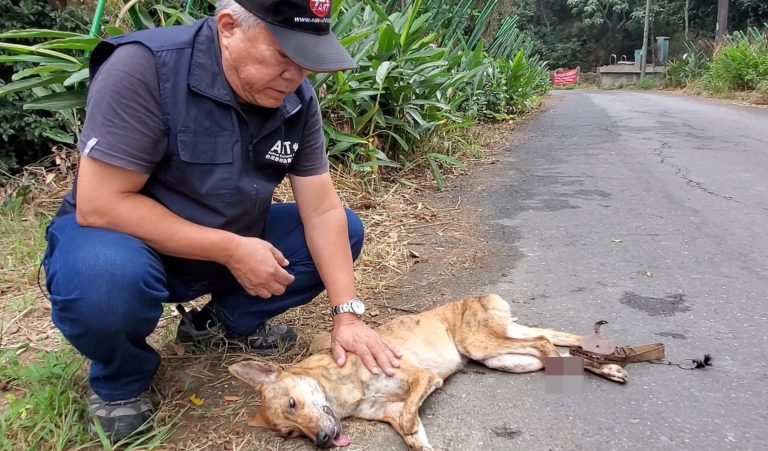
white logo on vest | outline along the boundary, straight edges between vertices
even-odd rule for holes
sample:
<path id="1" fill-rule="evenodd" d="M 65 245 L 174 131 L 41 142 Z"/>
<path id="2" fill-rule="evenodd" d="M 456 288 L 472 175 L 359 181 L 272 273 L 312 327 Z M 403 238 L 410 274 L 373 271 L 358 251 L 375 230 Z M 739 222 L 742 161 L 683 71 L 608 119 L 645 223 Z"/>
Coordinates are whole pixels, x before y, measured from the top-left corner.
<path id="1" fill-rule="evenodd" d="M 292 162 L 294 156 L 300 144 L 287 141 L 278 140 L 267 153 L 266 158 L 273 161 L 284 164 L 288 164 Z"/>

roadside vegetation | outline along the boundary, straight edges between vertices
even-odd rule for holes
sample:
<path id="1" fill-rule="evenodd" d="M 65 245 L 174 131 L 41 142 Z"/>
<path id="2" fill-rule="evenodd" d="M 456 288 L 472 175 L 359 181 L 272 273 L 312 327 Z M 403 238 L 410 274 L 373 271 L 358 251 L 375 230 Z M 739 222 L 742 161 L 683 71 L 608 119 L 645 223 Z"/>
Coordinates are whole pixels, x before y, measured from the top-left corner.
<path id="1" fill-rule="evenodd" d="M 422 204 L 415 193 L 444 188 L 447 175 L 461 170 L 467 159 L 477 159 L 480 140 L 472 126 L 485 122 L 512 120 L 535 108 L 550 84 L 545 62 L 533 54 L 533 43 L 519 29 L 515 18 L 500 21 L 492 32 L 488 29 L 499 1 L 452 0 L 368 1 L 334 1 L 334 30 L 360 64 L 355 71 L 312 77 L 324 111 L 324 128 L 334 172 L 345 203 L 360 213 L 368 231 L 367 245 L 356 267 L 362 296 L 378 297 L 408 272 L 413 257 L 403 246 L 411 231 L 438 219 L 440 212 Z M 213 1 L 107 1 L 105 21 L 95 37 L 89 34 L 90 18 L 78 9 L 59 10 L 39 1 L 0 0 L 0 245 L 3 249 L 0 277 L 0 450 L 116 448 L 103 439 L 91 440 L 87 427 L 86 361 L 67 345 L 50 322 L 50 309 L 39 268 L 45 246 L 44 231 L 63 194 L 71 187 L 78 159 L 74 147 L 84 116 L 88 55 L 101 39 L 138 29 L 185 24 L 212 12 Z M 159 376 L 163 401 L 155 420 L 156 428 L 137 442 L 116 445 L 121 449 L 194 449 L 200 438 L 186 440 L 184 430 L 191 430 L 190 419 L 205 412 L 206 423 L 217 415 L 235 415 L 231 408 L 213 413 L 189 401 L 189 384 L 180 373 Z M 221 366 L 219 357 L 192 358 L 178 353 L 169 343 L 178 321 L 169 307 L 151 341 L 167 359 L 177 359 L 176 363 Z M 300 326 L 304 335 L 327 326 L 325 308 L 309 306 L 287 316 L 285 321 Z M 284 365 L 306 354 L 306 342 L 296 352 L 275 361 Z M 284 186 L 275 195 L 282 200 L 290 196 Z M 196 410 L 181 421 L 179 415 L 190 408 Z M 251 443 L 249 449 L 272 448 Z M 380 319 L 389 311 L 382 307 Z M 219 437 L 206 437 L 210 444 Z"/>
<path id="2" fill-rule="evenodd" d="M 702 92 L 728 98 L 740 98 L 756 103 L 768 104 L 768 26 L 761 28 L 751 28 L 744 32 L 736 32 L 726 37 L 722 45 L 718 47 L 689 45 L 688 50 L 683 57 L 670 63 L 666 76 L 666 85 L 679 88 L 687 88 L 695 92 Z"/>

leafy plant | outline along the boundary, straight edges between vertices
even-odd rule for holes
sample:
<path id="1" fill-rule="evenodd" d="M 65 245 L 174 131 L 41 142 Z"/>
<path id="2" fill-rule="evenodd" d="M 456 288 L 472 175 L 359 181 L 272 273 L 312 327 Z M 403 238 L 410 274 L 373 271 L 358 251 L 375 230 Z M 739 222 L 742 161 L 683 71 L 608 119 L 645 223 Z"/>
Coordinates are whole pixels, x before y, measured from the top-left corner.
<path id="1" fill-rule="evenodd" d="M 768 78 L 768 28 L 761 30 L 753 28 L 743 32 L 737 32 L 728 36 L 724 46 L 717 51 L 712 60 L 710 69 L 704 78 L 704 86 L 715 92 L 720 92 L 724 90 L 741 91 L 752 91 L 765 88 L 765 82 Z"/>
<path id="2" fill-rule="evenodd" d="M 494 57 L 490 56 L 481 37 L 497 2 L 479 3 L 480 9 L 474 9 L 475 0 L 442 1 L 438 0 L 413 1 L 404 11 L 398 10 L 399 2 L 389 1 L 382 5 L 368 0 L 358 3 L 336 2 L 340 15 L 333 29 L 360 63 L 358 69 L 349 73 L 325 74 L 314 77 L 315 86 L 321 94 L 321 107 L 330 113 L 325 129 L 330 142 L 330 155 L 346 162 L 355 168 L 375 172 L 378 167 L 400 165 L 409 159 L 420 158 L 419 149 L 423 140 L 440 128 L 462 126 L 475 118 L 481 108 L 489 116 L 507 117 L 525 109 L 532 96 L 546 91 L 548 77 L 537 62 L 535 71 L 528 71 L 526 54 L 533 47 L 515 28 L 516 21 L 512 19 L 496 33 L 496 45 L 491 47 Z M 455 165 L 456 159 L 438 152 L 428 152 L 424 158 L 438 185 L 443 186 L 439 167 Z M 490 102 L 478 109 L 478 97 L 489 91 L 503 96 L 504 101 Z"/>
<path id="3" fill-rule="evenodd" d="M 0 171 L 10 172 L 19 166 L 35 161 L 46 155 L 52 142 L 62 139 L 61 129 L 66 127 L 66 119 L 59 114 L 38 110 L 21 110 L 20 105 L 32 100 L 36 97 L 32 90 L 0 96 Z M 57 10 L 44 1 L 22 0 L 0 0 L 0 31 L 29 27 L 49 28 L 67 31 L 78 31 L 87 29 L 88 19 L 82 12 L 73 8 L 68 8 L 62 11 Z M 0 88 L 11 82 L 14 74 L 34 67 L 35 63 L 27 61 L 8 61 L 10 51 L 0 50 Z M 36 38 L 14 40 L 16 44 L 32 45 L 41 42 Z"/>
<path id="4" fill-rule="evenodd" d="M 709 67 L 709 58 L 704 50 L 691 43 L 686 43 L 687 52 L 681 58 L 671 62 L 667 66 L 667 70 L 665 76 L 665 83 L 670 86 L 677 87 L 681 87 L 686 86 L 701 78 L 705 74 Z"/>

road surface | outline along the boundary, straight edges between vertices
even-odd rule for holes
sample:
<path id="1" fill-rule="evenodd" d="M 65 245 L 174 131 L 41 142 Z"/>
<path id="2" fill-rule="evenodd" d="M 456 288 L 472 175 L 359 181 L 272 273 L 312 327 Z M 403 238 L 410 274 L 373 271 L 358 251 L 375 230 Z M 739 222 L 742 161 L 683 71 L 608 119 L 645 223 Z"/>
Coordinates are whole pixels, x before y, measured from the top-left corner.
<path id="1" fill-rule="evenodd" d="M 458 293 L 497 292 L 510 301 L 518 321 L 585 333 L 598 318 L 610 321 L 603 331 L 624 345 L 663 341 L 670 361 L 713 355 L 714 367 L 689 372 L 671 366 L 630 364 L 630 381 L 624 386 L 587 374 L 579 394 L 546 393 L 544 374 L 510 375 L 475 366 L 451 378 L 423 404 L 422 416 L 433 447 L 446 450 L 527 450 L 768 449 L 768 366 L 765 355 L 768 325 L 768 110 L 676 95 L 627 91 L 560 91 L 544 111 L 528 121 L 519 140 L 497 155 L 498 163 L 478 169 L 454 192 L 488 227 L 476 233 L 485 234 L 493 250 L 481 267 L 464 272 L 451 283 Z M 404 449 L 397 436 L 386 430 L 353 444 L 352 449 Z"/>

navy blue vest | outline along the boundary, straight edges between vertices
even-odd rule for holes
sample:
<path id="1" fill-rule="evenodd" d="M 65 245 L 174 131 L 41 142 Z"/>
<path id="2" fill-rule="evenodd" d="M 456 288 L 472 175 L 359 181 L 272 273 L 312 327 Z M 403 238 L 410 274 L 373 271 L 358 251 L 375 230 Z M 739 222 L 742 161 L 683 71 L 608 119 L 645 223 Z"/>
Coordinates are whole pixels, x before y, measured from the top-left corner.
<path id="1" fill-rule="evenodd" d="M 286 175 L 289 163 L 264 159 L 263 155 L 278 142 L 301 143 L 307 114 L 314 99 L 314 91 L 306 78 L 297 91 L 287 96 L 275 115 L 265 122 L 258 136 L 249 136 L 248 124 L 223 73 L 215 23 L 212 18 L 204 18 L 189 26 L 177 26 L 145 30 L 117 37 L 101 43 L 95 48 L 90 61 L 90 74 L 92 79 L 101 66 L 118 46 L 130 43 L 141 43 L 152 51 L 156 59 L 162 113 L 168 132 L 168 147 L 164 158 L 155 169 L 141 192 L 156 200 L 181 217 L 198 224 L 230 231 L 245 236 L 262 236 L 267 212 L 270 206 L 274 189 Z"/>

